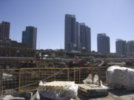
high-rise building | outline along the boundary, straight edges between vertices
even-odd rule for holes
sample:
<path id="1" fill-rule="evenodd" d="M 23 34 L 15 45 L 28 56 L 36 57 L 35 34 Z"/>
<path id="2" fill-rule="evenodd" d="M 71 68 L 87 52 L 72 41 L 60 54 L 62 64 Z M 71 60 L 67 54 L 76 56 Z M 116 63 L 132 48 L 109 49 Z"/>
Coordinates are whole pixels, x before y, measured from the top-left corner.
<path id="1" fill-rule="evenodd" d="M 134 56 L 134 41 L 128 41 L 127 44 L 127 56 Z"/>
<path id="2" fill-rule="evenodd" d="M 110 39 L 105 33 L 101 33 L 97 35 L 97 45 L 98 53 L 107 54 L 111 53 L 110 52 Z"/>
<path id="3" fill-rule="evenodd" d="M 36 28 L 32 26 L 27 26 L 25 31 L 22 32 L 22 43 L 26 44 L 29 48 L 36 49 L 36 45 L 37 33 L 37 28 Z"/>
<path id="4" fill-rule="evenodd" d="M 3 40 L 8 40 L 9 39 L 10 27 L 10 23 L 8 22 L 2 21 L 4 22 L 0 23 L 0 39 Z"/>
<path id="5" fill-rule="evenodd" d="M 65 51 L 71 52 L 72 51 L 91 51 L 91 35 L 90 28 L 85 25 L 86 24 L 81 24 L 78 22 L 76 20 L 75 16 L 73 15 L 66 14 L 65 17 Z"/>
<path id="6" fill-rule="evenodd" d="M 77 51 L 81 50 L 80 49 L 80 26 L 79 22 L 76 22 L 75 25 L 75 41 L 76 47 L 74 49 Z"/>
<path id="7" fill-rule="evenodd" d="M 91 35 L 90 28 L 84 24 L 80 24 L 80 50 L 83 51 L 89 51 L 90 53 L 91 49 Z"/>
<path id="8" fill-rule="evenodd" d="M 116 41 L 116 52 L 117 54 L 122 56 L 126 56 L 126 51 L 127 47 L 126 49 L 127 45 L 126 47 L 126 41 L 119 39 Z"/>
<path id="9" fill-rule="evenodd" d="M 76 29 L 75 31 L 76 27 L 76 20 L 74 15 L 72 15 L 66 14 L 65 17 L 65 50 L 71 52 L 69 51 L 75 50 L 76 46 L 77 48 L 76 39 L 76 34 L 75 36 L 76 32 Z"/>

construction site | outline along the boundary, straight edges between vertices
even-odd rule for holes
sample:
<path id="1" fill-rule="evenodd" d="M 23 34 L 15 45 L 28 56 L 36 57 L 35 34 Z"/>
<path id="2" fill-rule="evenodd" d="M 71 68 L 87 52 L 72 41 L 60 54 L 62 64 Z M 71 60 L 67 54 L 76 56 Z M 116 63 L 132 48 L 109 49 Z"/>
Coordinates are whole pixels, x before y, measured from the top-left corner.
<path id="1" fill-rule="evenodd" d="M 51 53 L 47 53 L 47 57 L 43 58 L 39 56 L 33 57 L 1 57 L 0 60 L 0 66 L 2 66 L 0 70 L 0 93 L 1 95 L 0 100 L 90 100 L 133 100 L 133 95 L 133 91 L 126 91 L 126 89 L 122 88 L 122 87 L 118 89 L 118 87 L 116 88 L 109 87 L 109 84 L 107 80 L 107 75 L 106 75 L 108 67 L 115 65 L 122 66 L 120 67 L 126 66 L 126 68 L 133 68 L 134 60 L 129 58 L 125 58 L 109 57 L 106 58 L 102 56 L 95 57 L 89 56 L 85 56 L 78 54 L 73 54 L 70 58 L 70 54 L 66 54 L 66 58 L 63 53 L 62 57 L 56 54 L 55 58 L 53 54 L 50 56 Z M 129 97 L 131 99 L 124 99 L 122 98 L 127 98 Z"/>

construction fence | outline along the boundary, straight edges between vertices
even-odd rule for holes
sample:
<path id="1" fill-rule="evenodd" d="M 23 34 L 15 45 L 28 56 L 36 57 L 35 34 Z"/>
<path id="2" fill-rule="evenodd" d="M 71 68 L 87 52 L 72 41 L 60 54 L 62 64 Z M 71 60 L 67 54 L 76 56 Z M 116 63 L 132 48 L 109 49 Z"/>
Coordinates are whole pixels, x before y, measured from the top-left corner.
<path id="1" fill-rule="evenodd" d="M 0 94 L 9 94 L 11 92 L 13 93 L 14 91 L 27 92 L 33 91 L 36 90 L 39 85 L 40 80 L 41 81 L 45 82 L 58 81 L 75 81 L 77 83 L 82 83 L 85 78 L 87 78 L 88 74 L 92 73 L 94 74 L 98 74 L 101 72 L 96 68 L 88 67 L 70 68 L 52 68 L 48 67 L 50 68 L 28 68 L 14 69 L 4 70 L 0 70 L 0 88 Z M 100 74 L 104 74 L 104 71 L 103 73 Z M 105 75 L 100 75 L 103 76 Z"/>

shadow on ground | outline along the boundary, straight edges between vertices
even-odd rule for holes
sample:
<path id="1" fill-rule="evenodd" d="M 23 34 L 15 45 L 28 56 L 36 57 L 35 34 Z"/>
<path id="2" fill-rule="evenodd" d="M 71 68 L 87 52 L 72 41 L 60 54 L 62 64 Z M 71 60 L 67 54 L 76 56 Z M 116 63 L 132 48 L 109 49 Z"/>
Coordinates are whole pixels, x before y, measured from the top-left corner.
<path id="1" fill-rule="evenodd" d="M 133 91 L 129 91 L 124 89 L 115 89 L 113 90 L 109 90 L 109 92 L 113 94 L 118 96 L 129 95 L 134 94 L 134 89 Z"/>

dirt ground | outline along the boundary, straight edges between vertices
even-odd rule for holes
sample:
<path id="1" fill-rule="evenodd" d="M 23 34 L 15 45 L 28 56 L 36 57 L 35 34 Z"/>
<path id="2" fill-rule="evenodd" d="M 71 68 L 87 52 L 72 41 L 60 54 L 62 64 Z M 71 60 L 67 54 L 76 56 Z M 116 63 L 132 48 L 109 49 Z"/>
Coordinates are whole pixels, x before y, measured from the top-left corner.
<path id="1" fill-rule="evenodd" d="M 103 97 L 96 97 L 90 98 L 82 96 L 80 96 L 80 100 L 134 100 L 134 91 L 118 90 L 113 90 L 109 91 L 109 93 L 107 96 Z"/>

